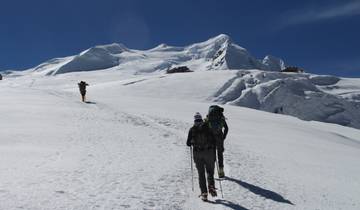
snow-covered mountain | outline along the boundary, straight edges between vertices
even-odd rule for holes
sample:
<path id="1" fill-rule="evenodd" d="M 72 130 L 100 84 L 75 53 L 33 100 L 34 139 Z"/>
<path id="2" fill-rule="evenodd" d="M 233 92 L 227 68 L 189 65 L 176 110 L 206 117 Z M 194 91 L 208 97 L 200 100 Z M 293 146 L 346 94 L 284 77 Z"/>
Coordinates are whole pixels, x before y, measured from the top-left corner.
<path id="1" fill-rule="evenodd" d="M 122 70 L 134 67 L 137 72 L 149 72 L 162 71 L 175 66 L 188 66 L 192 71 L 206 70 L 229 69 L 258 69 L 274 71 L 278 71 L 285 68 L 284 63 L 281 59 L 271 56 L 266 56 L 263 60 L 259 60 L 253 57 L 246 49 L 241 47 L 234 43 L 229 36 L 222 34 L 203 42 L 194 44 L 184 47 L 175 47 L 162 44 L 152 49 L 143 51 L 139 50 L 128 49 L 124 45 L 115 43 L 108 45 L 96 46 L 86 50 L 77 55 L 61 58 L 52 59 L 41 64 L 33 69 L 32 71 L 47 75 L 55 75 L 65 73 L 81 71 L 88 71 L 113 68 L 118 70 Z"/>
<path id="2" fill-rule="evenodd" d="M 281 73 L 280 70 L 285 68 L 284 61 L 271 55 L 267 56 L 262 60 L 256 59 L 245 49 L 235 44 L 229 36 L 222 34 L 203 42 L 194 44 L 184 47 L 176 47 L 162 44 L 152 49 L 142 51 L 128 48 L 120 44 L 114 44 L 97 46 L 84 51 L 78 55 L 52 59 L 22 73 L 17 72 L 12 75 L 25 75 L 36 77 L 93 71 L 102 69 L 101 74 L 110 74 L 145 75 L 149 73 L 161 76 L 167 69 L 178 66 L 186 66 L 195 72 L 188 75 L 178 75 L 174 78 L 183 78 L 194 83 L 189 89 L 184 87 L 179 90 L 174 90 L 177 96 L 181 95 L 183 91 L 190 91 L 201 86 L 206 86 L 202 94 L 207 96 L 201 100 L 213 101 L 219 103 L 246 107 L 276 113 L 294 116 L 304 120 L 313 120 L 338 124 L 356 128 L 360 128 L 360 86 L 358 80 L 341 78 L 333 76 L 316 75 L 305 73 Z M 152 80 L 140 88 L 150 89 L 157 94 L 163 91 L 151 87 L 157 87 L 156 83 L 165 81 Z M 170 82 L 163 86 L 164 90 L 170 90 L 175 85 Z M 231 71 L 221 71 L 216 77 L 208 70 L 233 70 Z M 219 75 L 226 75 L 230 77 L 225 80 L 219 80 Z M 214 80 L 220 82 L 214 87 L 209 86 Z M 167 81 L 176 82 L 170 76 Z M 194 97 L 190 93 L 187 97 Z M 97 83 L 101 81 L 93 81 Z"/>

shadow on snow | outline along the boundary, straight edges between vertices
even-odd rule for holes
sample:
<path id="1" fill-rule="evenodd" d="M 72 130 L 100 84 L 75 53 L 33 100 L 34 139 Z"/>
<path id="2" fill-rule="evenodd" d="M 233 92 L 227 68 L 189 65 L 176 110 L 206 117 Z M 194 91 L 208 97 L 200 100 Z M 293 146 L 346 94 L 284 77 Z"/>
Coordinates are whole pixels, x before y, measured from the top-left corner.
<path id="1" fill-rule="evenodd" d="M 247 189 L 253 193 L 257 195 L 261 196 L 267 199 L 270 199 L 274 201 L 288 204 L 293 205 L 294 205 L 292 202 L 284 198 L 284 197 L 277 193 L 260 187 L 250 184 L 246 182 L 229 177 L 226 176 L 225 179 L 226 180 L 234 182 Z"/>
<path id="2" fill-rule="evenodd" d="M 220 204 L 232 209 L 237 210 L 250 210 L 246 208 L 234 203 L 233 202 L 221 199 L 216 199 L 218 200 L 212 201 L 208 200 L 210 201 L 206 201 L 213 204 Z"/>

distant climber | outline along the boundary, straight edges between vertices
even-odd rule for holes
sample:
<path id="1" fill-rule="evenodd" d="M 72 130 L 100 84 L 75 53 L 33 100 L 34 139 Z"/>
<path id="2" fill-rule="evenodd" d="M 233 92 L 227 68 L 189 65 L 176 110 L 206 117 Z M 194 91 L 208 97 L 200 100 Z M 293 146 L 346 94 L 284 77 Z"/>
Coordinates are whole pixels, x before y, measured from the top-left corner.
<path id="1" fill-rule="evenodd" d="M 216 146 L 218 163 L 219 169 L 218 167 L 218 172 L 219 178 L 223 178 L 225 176 L 224 169 L 223 157 L 224 147 L 224 141 L 226 138 L 228 131 L 228 126 L 225 120 L 225 118 L 223 114 L 224 109 L 222 107 L 215 105 L 213 105 L 209 107 L 209 109 L 208 114 L 206 119 L 205 120 L 209 125 L 209 126 L 215 137 L 216 142 Z"/>
<path id="2" fill-rule="evenodd" d="M 283 113 L 283 107 L 282 106 L 280 107 L 275 108 L 274 113 L 281 114 Z"/>
<path id="3" fill-rule="evenodd" d="M 82 82 L 78 83 L 78 85 L 82 98 L 82 102 L 85 102 L 86 97 L 85 99 L 86 91 L 86 86 L 90 85 L 86 83 L 87 82 L 81 81 Z"/>
<path id="4" fill-rule="evenodd" d="M 188 135 L 187 142 L 187 146 L 191 147 L 192 145 L 192 150 L 196 167 L 198 172 L 199 184 L 201 192 L 200 196 L 202 200 L 207 201 L 208 191 L 214 198 L 217 194 L 215 187 L 214 173 L 215 161 L 215 149 L 216 145 L 215 142 L 215 138 L 208 125 L 208 124 L 203 121 L 201 114 L 197 112 L 194 117 L 194 125 L 190 129 Z M 207 177 L 208 188 L 207 189 L 205 173 L 206 171 Z"/>
<path id="5" fill-rule="evenodd" d="M 3 78 L 3 77 L 0 73 L 0 80 L 4 79 Z"/>

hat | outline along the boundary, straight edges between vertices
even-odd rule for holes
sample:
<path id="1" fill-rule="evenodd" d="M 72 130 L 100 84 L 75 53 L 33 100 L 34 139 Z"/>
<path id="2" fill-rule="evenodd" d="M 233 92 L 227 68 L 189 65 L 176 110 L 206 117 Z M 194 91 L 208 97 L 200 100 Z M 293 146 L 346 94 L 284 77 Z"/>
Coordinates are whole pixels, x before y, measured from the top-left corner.
<path id="1" fill-rule="evenodd" d="M 202 120 L 202 117 L 200 113 L 198 112 L 196 112 L 194 116 L 194 120 L 196 121 L 197 120 Z"/>

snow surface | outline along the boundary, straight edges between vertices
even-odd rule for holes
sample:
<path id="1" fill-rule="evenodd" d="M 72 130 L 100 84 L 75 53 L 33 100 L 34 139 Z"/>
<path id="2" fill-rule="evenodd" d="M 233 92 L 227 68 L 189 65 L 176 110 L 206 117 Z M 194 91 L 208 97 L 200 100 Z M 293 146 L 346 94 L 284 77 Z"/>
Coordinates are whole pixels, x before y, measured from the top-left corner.
<path id="1" fill-rule="evenodd" d="M 37 72 L 18 72 L 0 81 L 0 137 L 0 209 L 209 209 L 360 209 L 360 130 L 335 124 L 305 121 L 289 116 L 229 105 L 254 101 L 261 107 L 269 108 L 280 97 L 286 97 L 296 90 L 294 97 L 311 97 L 311 113 L 322 100 L 343 103 L 349 113 L 352 107 L 344 101 L 356 100 L 349 97 L 358 93 L 359 79 L 327 78 L 310 75 L 297 76 L 290 74 L 254 70 L 228 71 L 202 71 L 191 73 L 166 75 L 161 73 L 139 74 L 134 69 L 119 71 L 115 69 L 61 74 L 49 77 Z M 227 103 L 224 107 L 230 131 L 225 143 L 225 170 L 227 177 L 222 183 L 224 198 L 210 198 L 210 202 L 204 203 L 198 198 L 199 192 L 195 170 L 195 192 L 191 191 L 190 150 L 185 145 L 188 130 L 192 125 L 193 114 L 198 111 L 205 115 L 211 100 Z M 88 103 L 81 103 L 76 83 L 84 79 L 90 84 L 87 95 Z M 66 60 L 53 60 L 52 67 Z M 243 96 L 239 96 L 239 91 L 250 92 Z M 156 51 L 161 51 L 167 46 L 160 46 Z M 271 100 L 270 106 L 261 102 Z M 154 58 L 153 66 L 160 65 Z M 135 58 L 146 56 L 138 53 Z M 282 102 L 286 105 L 287 97 Z"/>

